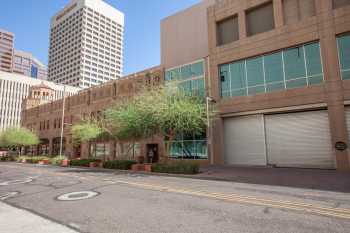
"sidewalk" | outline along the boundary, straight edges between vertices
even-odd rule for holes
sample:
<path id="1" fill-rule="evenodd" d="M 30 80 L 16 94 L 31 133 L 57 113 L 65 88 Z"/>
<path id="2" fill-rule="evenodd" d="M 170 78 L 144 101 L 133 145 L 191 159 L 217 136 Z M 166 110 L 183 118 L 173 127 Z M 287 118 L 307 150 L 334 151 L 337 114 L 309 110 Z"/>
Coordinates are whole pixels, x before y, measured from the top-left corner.
<path id="1" fill-rule="evenodd" d="M 349 193 L 350 193 L 350 172 L 341 172 L 334 170 L 308 169 L 290 168 L 279 168 L 257 167 L 238 167 L 223 165 L 212 165 L 210 166 L 201 166 L 199 174 L 193 175 L 170 174 L 164 173 L 156 173 L 138 172 L 108 169 L 98 168 L 72 167 L 68 168 L 63 168 L 63 172 L 96 172 L 120 174 L 135 174 L 159 176 L 179 177 L 197 179 L 214 180 L 243 183 L 269 185 L 311 189 Z"/>
<path id="2" fill-rule="evenodd" d="M 316 189 L 321 190 L 344 192 L 350 193 L 350 172 L 340 172 L 333 170 L 307 169 L 287 168 L 276 168 L 254 167 L 244 167 L 222 166 L 205 166 L 201 168 L 201 173 L 195 176 L 196 178 L 220 180 L 247 183 L 269 185 L 284 186 L 300 188 Z"/>
<path id="3" fill-rule="evenodd" d="M 6 204 L 0 201 L 0 232 L 7 233 L 77 233 L 77 232 L 67 227 L 51 221 L 44 218 L 31 213 L 31 212 L 16 208 Z"/>

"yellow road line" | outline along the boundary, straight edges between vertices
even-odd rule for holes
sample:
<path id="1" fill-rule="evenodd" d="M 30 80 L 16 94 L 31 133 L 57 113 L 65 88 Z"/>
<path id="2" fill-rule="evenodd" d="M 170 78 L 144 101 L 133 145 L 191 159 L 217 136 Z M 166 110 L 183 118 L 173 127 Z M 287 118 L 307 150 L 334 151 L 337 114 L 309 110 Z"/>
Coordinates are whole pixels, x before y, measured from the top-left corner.
<path id="1" fill-rule="evenodd" d="M 215 193 L 208 192 L 195 190 L 176 188 L 155 184 L 133 182 L 118 180 L 117 183 L 134 186 L 138 187 L 157 191 L 161 191 L 191 195 L 201 197 L 226 201 L 233 202 L 250 204 L 269 207 L 275 208 L 279 208 L 291 210 L 316 214 L 340 218 L 350 219 L 350 209 L 333 208 L 331 207 L 317 206 L 310 204 L 293 202 L 289 201 L 273 200 L 235 194 Z"/>

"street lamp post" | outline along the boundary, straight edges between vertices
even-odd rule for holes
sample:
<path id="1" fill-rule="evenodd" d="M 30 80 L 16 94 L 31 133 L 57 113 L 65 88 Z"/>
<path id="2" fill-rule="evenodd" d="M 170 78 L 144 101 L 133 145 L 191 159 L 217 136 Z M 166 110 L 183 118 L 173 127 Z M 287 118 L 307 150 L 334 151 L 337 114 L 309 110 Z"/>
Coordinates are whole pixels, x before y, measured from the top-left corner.
<path id="1" fill-rule="evenodd" d="M 65 94 L 66 86 L 64 85 L 63 95 L 62 112 L 61 126 L 60 143 L 60 148 L 59 157 L 62 158 L 63 142 L 64 126 L 65 109 Z"/>

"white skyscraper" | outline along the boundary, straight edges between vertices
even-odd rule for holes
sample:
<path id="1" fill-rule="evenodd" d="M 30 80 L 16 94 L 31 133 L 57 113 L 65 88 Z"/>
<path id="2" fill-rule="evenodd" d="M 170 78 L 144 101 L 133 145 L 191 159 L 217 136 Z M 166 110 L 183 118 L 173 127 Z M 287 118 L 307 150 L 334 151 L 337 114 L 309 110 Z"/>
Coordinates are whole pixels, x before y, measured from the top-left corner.
<path id="1" fill-rule="evenodd" d="M 51 23 L 50 44 L 49 53 L 48 80 L 53 82 L 85 88 L 103 83 L 113 79 L 117 79 L 122 76 L 123 68 L 123 45 L 124 23 L 124 14 L 101 0 L 73 0 L 52 18 Z"/>

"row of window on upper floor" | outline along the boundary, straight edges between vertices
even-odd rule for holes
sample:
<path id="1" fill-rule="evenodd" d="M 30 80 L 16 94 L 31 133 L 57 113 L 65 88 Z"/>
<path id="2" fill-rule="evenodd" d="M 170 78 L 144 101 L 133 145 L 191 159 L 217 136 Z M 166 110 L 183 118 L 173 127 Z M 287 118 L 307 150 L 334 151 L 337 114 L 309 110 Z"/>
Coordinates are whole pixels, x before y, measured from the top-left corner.
<path id="1" fill-rule="evenodd" d="M 272 1 L 256 7 L 249 9 L 244 12 L 245 18 L 246 33 L 247 37 L 272 30 L 275 28 L 274 7 Z M 284 20 L 285 24 L 295 23 L 296 22 L 312 16 L 315 16 L 316 12 L 316 0 L 282 0 L 282 5 Z M 225 45 L 240 39 L 239 20 L 237 14 L 227 18 L 216 23 L 217 46 Z M 350 0 L 332 0 L 334 9 L 350 5 Z"/>
<path id="2" fill-rule="evenodd" d="M 204 74 L 204 62 L 202 61 L 198 62 L 197 62 L 190 64 L 184 65 L 176 68 L 170 69 L 165 72 L 165 81 L 177 81 L 184 80 L 196 77 L 203 76 Z"/>
<path id="3" fill-rule="evenodd" d="M 224 64 L 219 67 L 219 74 L 221 85 L 221 96 L 224 98 L 238 96 L 254 95 L 260 93 L 267 93 L 280 90 L 309 86 L 323 83 L 324 79 L 319 41 L 283 50 L 273 53 L 233 62 L 229 64 Z M 346 80 L 350 79 L 350 35 L 342 35 L 337 38 L 338 52 L 342 79 Z"/>

